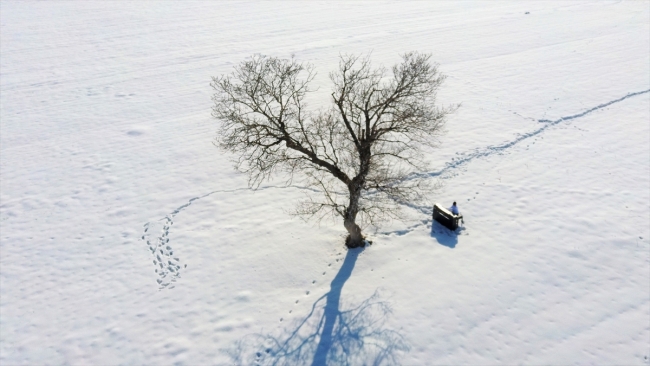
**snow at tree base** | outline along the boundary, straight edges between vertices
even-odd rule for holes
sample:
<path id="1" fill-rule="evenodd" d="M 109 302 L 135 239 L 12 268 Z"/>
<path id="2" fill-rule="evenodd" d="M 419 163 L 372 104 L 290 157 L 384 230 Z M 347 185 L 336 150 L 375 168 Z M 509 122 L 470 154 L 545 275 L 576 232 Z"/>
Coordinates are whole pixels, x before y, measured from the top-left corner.
<path id="1" fill-rule="evenodd" d="M 437 2 L 0 2 L 0 364 L 289 364 L 405 364 L 599 364 L 650 365 L 650 2 L 642 1 Z M 211 77 L 231 72 L 234 65 L 256 53 L 313 63 L 318 74 L 312 84 L 320 88 L 309 104 L 316 108 L 329 102 L 329 72 L 335 70 L 340 54 L 370 53 L 373 65 L 392 65 L 407 51 L 429 52 L 447 78 L 437 94 L 441 105 L 463 104 L 449 119 L 439 148 L 428 151 L 432 169 L 416 176 L 440 186 L 427 200 L 407 206 L 411 219 L 365 229 L 372 246 L 346 251 L 341 221 L 306 222 L 288 213 L 306 194 L 303 186 L 277 179 L 251 191 L 245 176 L 234 171 L 229 157 L 212 145 L 219 123 L 211 117 Z M 447 208 L 455 200 L 465 220 L 464 229 L 455 234 L 430 219 L 434 201 Z"/>

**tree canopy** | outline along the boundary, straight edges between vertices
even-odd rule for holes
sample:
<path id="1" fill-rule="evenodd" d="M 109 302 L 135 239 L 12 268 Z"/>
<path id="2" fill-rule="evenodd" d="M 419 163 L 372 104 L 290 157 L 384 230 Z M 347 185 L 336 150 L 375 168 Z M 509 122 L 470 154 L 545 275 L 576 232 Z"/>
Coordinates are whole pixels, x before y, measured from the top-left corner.
<path id="1" fill-rule="evenodd" d="M 400 204 L 418 198 L 422 192 L 424 181 L 412 178 L 413 173 L 424 171 L 427 167 L 423 146 L 435 147 L 443 131 L 446 116 L 457 107 L 436 107 L 436 92 L 446 77 L 438 73 L 438 65 L 430 62 L 431 55 L 412 52 L 403 55 L 401 61 L 389 70 L 383 67 L 373 68 L 368 56 L 341 55 L 338 70 L 329 74 L 332 84 L 331 105 L 314 110 L 309 109 L 305 100 L 315 75 L 313 65 L 298 62 L 295 58 L 285 59 L 255 55 L 236 66 L 232 74 L 214 77 L 211 84 L 215 91 L 213 98 L 213 116 L 221 122 L 217 142 L 220 148 L 233 154 L 236 168 L 249 175 L 249 183 L 255 187 L 275 174 L 285 174 L 291 180 L 299 180 L 321 192 L 298 204 L 296 213 L 320 218 L 329 214 L 340 215 L 349 234 L 346 244 L 350 247 L 363 245 L 364 238 L 359 223 L 374 223 L 389 218 L 399 218 Z"/>

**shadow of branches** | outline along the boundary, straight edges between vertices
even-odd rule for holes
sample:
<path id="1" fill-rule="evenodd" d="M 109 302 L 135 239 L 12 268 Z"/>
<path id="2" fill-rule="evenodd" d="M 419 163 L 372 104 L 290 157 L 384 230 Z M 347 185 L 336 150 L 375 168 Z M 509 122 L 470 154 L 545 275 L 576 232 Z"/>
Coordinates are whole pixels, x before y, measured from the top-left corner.
<path id="1" fill-rule="evenodd" d="M 343 286 L 351 274 L 358 256 L 363 249 L 352 249 L 348 251 L 341 268 L 331 283 L 330 291 L 315 301 L 306 317 L 295 321 L 277 336 L 258 334 L 251 334 L 236 343 L 228 352 L 234 364 L 241 365 L 386 365 L 397 364 L 399 355 L 410 349 L 401 333 L 383 327 L 391 311 L 389 304 L 383 300 L 379 290 L 375 290 L 374 295 L 342 311 L 340 297 Z"/>

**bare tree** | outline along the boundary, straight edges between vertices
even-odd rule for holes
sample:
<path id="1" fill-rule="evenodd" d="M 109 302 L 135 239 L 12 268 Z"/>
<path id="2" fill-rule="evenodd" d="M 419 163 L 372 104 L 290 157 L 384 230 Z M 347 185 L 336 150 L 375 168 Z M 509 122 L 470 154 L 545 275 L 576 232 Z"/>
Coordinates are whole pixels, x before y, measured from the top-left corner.
<path id="1" fill-rule="evenodd" d="M 333 85 L 330 107 L 313 111 L 307 108 L 306 97 L 313 90 L 308 87 L 315 75 L 312 65 L 297 62 L 293 57 L 289 60 L 256 55 L 236 66 L 232 74 L 212 78 L 212 86 L 216 92 L 213 97 L 213 116 L 221 122 L 217 143 L 219 147 L 234 154 L 237 169 L 249 174 L 249 184 L 256 188 L 264 180 L 277 173 L 286 174 L 290 180 L 298 179 L 322 192 L 297 206 L 297 213 L 321 218 L 328 214 L 340 215 L 348 234 L 346 245 L 351 248 L 365 245 L 360 224 L 373 224 L 384 219 L 400 217 L 400 204 L 419 198 L 423 181 L 412 177 L 415 172 L 422 171 L 427 167 L 422 148 L 426 146 L 435 147 L 447 116 L 456 106 L 441 108 L 435 106 L 436 91 L 444 80 L 436 64 L 430 63 L 430 55 L 412 52 L 402 56 L 402 61 L 389 71 L 383 67 L 372 68 L 369 57 L 345 55 L 340 57 L 338 70 L 329 75 Z"/>

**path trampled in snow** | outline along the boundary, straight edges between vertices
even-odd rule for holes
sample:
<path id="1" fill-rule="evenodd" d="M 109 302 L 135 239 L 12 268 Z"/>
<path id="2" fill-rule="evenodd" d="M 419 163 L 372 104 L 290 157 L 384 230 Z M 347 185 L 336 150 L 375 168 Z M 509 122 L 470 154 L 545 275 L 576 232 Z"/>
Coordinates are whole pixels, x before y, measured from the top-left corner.
<path id="1" fill-rule="evenodd" d="M 576 119 L 632 97 L 649 93 L 650 89 L 642 91 L 630 93 L 620 98 L 604 103 L 580 113 L 559 118 L 555 120 L 539 119 L 537 121 L 545 125 L 533 131 L 521 134 L 514 139 L 495 146 L 488 146 L 484 148 L 476 148 L 474 152 L 468 153 L 459 153 L 460 158 L 456 158 L 451 162 L 447 162 L 444 168 L 438 171 L 425 173 L 420 173 L 414 174 L 414 177 L 419 178 L 439 177 L 448 171 L 456 168 L 478 158 L 500 153 L 509 148 L 523 141 L 538 135 L 550 127 L 566 121 Z"/>

